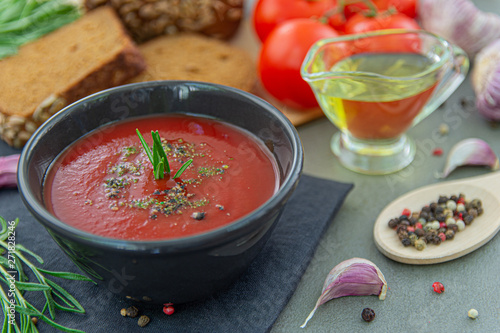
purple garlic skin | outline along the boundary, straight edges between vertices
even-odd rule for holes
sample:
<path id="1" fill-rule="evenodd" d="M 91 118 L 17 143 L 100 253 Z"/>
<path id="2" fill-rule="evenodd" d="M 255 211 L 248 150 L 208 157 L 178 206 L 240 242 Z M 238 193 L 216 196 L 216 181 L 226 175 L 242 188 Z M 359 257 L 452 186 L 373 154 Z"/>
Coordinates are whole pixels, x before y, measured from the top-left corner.
<path id="1" fill-rule="evenodd" d="M 420 19 L 421 26 L 426 30 L 437 34 L 454 43 L 460 47 L 468 54 L 471 59 L 483 48 L 494 40 L 500 38 L 500 16 L 493 13 L 483 12 L 478 9 L 472 1 L 468 0 L 419 0 L 418 7 L 418 15 Z"/>
<path id="2" fill-rule="evenodd" d="M 359 296 L 378 295 L 380 300 L 384 300 L 387 292 L 387 283 L 384 276 L 378 267 L 372 262 L 366 259 L 360 258 L 354 258 L 344 261 L 335 266 L 329 273 L 324 283 L 321 295 L 317 301 L 315 306 L 301 327 L 304 328 L 312 317 L 319 306 L 333 299 L 346 296 Z"/>
<path id="3" fill-rule="evenodd" d="M 0 157 L 0 188 L 13 188 L 17 187 L 17 167 L 20 154 L 10 155 L 11 156 Z"/>
<path id="4" fill-rule="evenodd" d="M 442 174 L 438 174 L 438 178 L 445 178 L 455 169 L 462 166 L 483 166 L 488 167 L 493 171 L 494 171 L 500 168 L 500 163 L 498 157 L 488 143 L 483 140 L 476 138 L 468 138 L 457 143 L 453 146 L 448 155 L 444 169 Z"/>
<path id="5" fill-rule="evenodd" d="M 500 39 L 497 39 L 484 48 L 476 55 L 473 69 L 471 73 L 471 78 L 472 84 L 476 97 L 476 106 L 479 113 L 489 120 L 496 121 L 500 121 Z"/>

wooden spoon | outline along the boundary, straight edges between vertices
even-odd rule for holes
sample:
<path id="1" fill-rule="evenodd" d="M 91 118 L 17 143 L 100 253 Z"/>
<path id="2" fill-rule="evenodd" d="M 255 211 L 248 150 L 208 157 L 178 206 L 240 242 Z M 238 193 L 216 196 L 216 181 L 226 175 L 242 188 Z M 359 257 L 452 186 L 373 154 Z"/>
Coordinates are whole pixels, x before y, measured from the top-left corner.
<path id="1" fill-rule="evenodd" d="M 489 174 L 460 180 L 448 181 L 430 185 L 414 190 L 398 198 L 385 207 L 376 220 L 374 228 L 374 237 L 377 248 L 386 256 L 398 262 L 421 265 L 438 263 L 456 259 L 473 251 L 485 244 L 496 235 L 500 228 L 500 171 Z M 483 202 L 484 213 L 476 219 L 462 231 L 456 233 L 454 239 L 443 242 L 439 245 L 428 244 L 424 250 L 419 251 L 413 246 L 404 247 L 393 229 L 388 227 L 388 220 L 400 216 L 405 207 L 413 211 L 420 211 L 422 207 L 438 199 L 439 195 L 449 196 L 464 193 L 467 199 L 479 199 Z"/>

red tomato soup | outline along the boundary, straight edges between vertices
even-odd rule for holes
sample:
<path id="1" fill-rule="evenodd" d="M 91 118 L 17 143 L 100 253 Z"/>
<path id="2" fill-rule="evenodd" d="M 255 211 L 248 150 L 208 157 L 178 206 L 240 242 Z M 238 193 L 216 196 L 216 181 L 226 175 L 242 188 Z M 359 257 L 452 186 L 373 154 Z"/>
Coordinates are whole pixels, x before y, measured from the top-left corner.
<path id="1" fill-rule="evenodd" d="M 277 164 L 267 148 L 251 134 L 232 125 L 208 118 L 178 115 L 137 118 L 105 126 L 78 141 L 63 152 L 50 168 L 44 184 L 44 201 L 49 210 L 62 221 L 76 228 L 98 235 L 117 239 L 138 240 L 153 240 L 177 238 L 197 234 L 223 226 L 253 211 L 269 199 L 278 190 Z M 159 131 L 163 147 L 167 154 L 172 176 L 190 158 L 194 162 L 175 180 L 166 175 L 164 179 L 155 180 L 152 165 L 147 156 L 136 133 L 136 127 L 142 133 L 148 145 L 152 146 L 151 131 Z"/>

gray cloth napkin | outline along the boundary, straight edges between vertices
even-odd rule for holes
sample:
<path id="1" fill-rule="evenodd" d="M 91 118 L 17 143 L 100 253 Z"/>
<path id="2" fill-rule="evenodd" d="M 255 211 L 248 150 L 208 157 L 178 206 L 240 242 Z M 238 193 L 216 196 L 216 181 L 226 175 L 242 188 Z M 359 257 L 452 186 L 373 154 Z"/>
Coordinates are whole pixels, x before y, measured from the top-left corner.
<path id="1" fill-rule="evenodd" d="M 189 304 L 175 305 L 176 312 L 170 316 L 163 314 L 161 306 L 153 306 L 119 298 L 110 292 L 88 282 L 77 281 L 55 280 L 76 297 L 86 310 L 86 315 L 58 311 L 55 321 L 65 326 L 89 332 L 232 332 L 268 332 L 294 292 L 313 255 L 321 237 L 333 219 L 353 185 L 303 175 L 296 190 L 288 202 L 276 227 L 262 251 L 252 263 L 247 272 L 227 290 L 221 292 L 206 300 Z M 0 194 L 0 215 L 9 220 L 19 217 L 20 221 L 16 234 L 16 242 L 39 254 L 45 261 L 41 268 L 57 271 L 81 272 L 62 252 L 44 229 L 27 211 L 16 189 L 1 189 Z M 139 328 L 136 318 L 122 317 L 119 310 L 132 305 L 138 307 L 141 314 L 147 315 L 151 320 L 147 327 Z M 56 332 L 54 328 L 40 321 L 38 327 L 41 332 Z M 40 302 L 43 296 L 29 291 L 28 299 Z M 0 151 L 0 155 L 6 155 L 7 151 Z"/>

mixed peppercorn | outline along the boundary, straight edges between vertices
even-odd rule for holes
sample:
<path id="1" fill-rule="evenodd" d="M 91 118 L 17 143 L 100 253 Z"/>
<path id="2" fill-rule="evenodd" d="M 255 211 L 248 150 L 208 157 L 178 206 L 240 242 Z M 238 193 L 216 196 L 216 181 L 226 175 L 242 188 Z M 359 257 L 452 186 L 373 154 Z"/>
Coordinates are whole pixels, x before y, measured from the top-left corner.
<path id="1" fill-rule="evenodd" d="M 425 249 L 427 244 L 433 244 L 438 245 L 442 242 L 448 240 L 452 240 L 457 232 L 464 230 L 466 226 L 471 224 L 475 218 L 483 213 L 482 201 L 478 199 L 467 200 L 464 194 L 449 196 L 439 196 L 437 202 L 433 202 L 425 206 L 418 212 L 412 212 L 408 209 L 404 209 L 401 216 L 389 220 L 388 226 L 396 231 L 399 238 L 404 246 L 413 246 L 420 251 Z"/>

